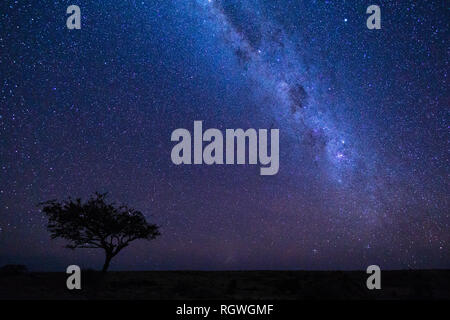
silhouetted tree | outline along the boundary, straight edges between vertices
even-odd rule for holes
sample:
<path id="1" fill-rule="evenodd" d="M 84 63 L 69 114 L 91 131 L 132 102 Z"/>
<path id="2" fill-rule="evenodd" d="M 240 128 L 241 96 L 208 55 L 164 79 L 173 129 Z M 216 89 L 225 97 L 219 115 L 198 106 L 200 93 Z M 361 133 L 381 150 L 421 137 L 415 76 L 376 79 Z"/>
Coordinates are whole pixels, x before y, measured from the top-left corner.
<path id="1" fill-rule="evenodd" d="M 108 268 L 112 258 L 133 241 L 137 239 L 142 239 L 151 240 L 160 235 L 158 226 L 154 224 L 149 224 L 142 213 L 125 205 L 118 206 L 113 203 L 106 203 L 106 194 L 95 193 L 88 201 L 82 202 L 79 198 L 74 200 L 70 198 L 61 202 L 54 200 L 41 203 L 42 209 L 48 219 L 47 229 L 50 231 L 52 239 L 59 238 L 69 240 L 69 244 L 65 247 L 73 249 L 78 248 L 100 248 L 105 250 L 105 262 L 102 270 L 105 274 Z"/>

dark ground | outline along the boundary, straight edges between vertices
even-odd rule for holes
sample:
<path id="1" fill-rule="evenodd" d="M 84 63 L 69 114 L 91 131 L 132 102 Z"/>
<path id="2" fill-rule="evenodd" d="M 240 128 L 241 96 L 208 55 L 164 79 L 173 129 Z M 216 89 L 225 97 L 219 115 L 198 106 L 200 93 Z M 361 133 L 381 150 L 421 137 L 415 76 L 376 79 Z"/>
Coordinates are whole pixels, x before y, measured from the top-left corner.
<path id="1" fill-rule="evenodd" d="M 381 271 L 381 290 L 367 290 L 366 285 L 367 274 L 363 271 L 220 271 L 216 272 L 192 271 L 109 272 L 103 279 L 99 272 L 91 271 L 82 271 L 82 289 L 69 291 L 66 287 L 66 280 L 68 276 L 64 273 L 28 273 L 16 275 L 0 275 L 0 299 L 157 299 L 178 299 L 183 300 L 206 299 L 298 299 L 309 300 L 332 299 L 437 299 L 450 299 L 450 270 L 409 270 L 405 271 Z"/>

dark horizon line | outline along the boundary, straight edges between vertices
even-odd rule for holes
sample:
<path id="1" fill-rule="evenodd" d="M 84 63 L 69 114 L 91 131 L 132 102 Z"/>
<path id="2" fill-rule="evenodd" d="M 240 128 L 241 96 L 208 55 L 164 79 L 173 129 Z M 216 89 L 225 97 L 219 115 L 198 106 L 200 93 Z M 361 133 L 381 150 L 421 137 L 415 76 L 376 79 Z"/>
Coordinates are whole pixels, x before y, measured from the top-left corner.
<path id="1" fill-rule="evenodd" d="M 117 272 L 366 272 L 366 269 L 223 269 L 215 270 L 193 269 L 168 269 L 166 270 L 109 270 L 108 273 Z M 405 269 L 397 268 L 399 269 L 381 269 L 382 272 L 391 271 L 450 271 L 450 268 L 427 268 L 415 269 L 411 268 Z M 54 271 L 34 270 L 30 270 L 29 273 L 60 273 L 65 271 Z M 101 269 L 85 268 L 80 271 L 97 271 L 101 272 Z"/>

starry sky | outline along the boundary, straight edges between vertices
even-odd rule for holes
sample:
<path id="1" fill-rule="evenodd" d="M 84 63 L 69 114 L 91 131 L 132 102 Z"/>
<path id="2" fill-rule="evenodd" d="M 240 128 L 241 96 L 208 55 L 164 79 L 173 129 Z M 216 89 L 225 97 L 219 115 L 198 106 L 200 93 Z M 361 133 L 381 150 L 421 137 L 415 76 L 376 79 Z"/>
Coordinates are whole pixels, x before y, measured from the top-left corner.
<path id="1" fill-rule="evenodd" d="M 64 241 L 50 240 L 45 218 L 36 206 L 40 201 L 71 196 L 85 198 L 96 191 L 108 192 L 111 200 L 128 204 L 144 212 L 148 221 L 160 224 L 162 236 L 150 242 L 137 242 L 122 252 L 112 261 L 112 270 L 237 269 L 363 269 L 374 263 L 382 268 L 450 268 L 449 147 L 449 97 L 448 72 L 449 8 L 444 1 L 416 1 L 246 0 L 132 0 L 22 1 L 2 0 L 0 6 L 0 264 L 23 263 L 33 270 L 64 270 L 68 264 L 99 268 L 104 260 L 103 251 L 83 249 L 73 251 L 64 248 Z M 278 128 L 280 132 L 280 169 L 276 176 L 260 176 L 259 165 L 174 165 L 171 161 L 171 132 L 179 127 L 193 131 L 193 120 L 203 120 L 203 128 Z M 68 30 L 66 8 L 73 3 L 81 7 L 82 30 Z M 381 5 L 381 30 L 368 30 L 366 8 L 373 4 Z"/>

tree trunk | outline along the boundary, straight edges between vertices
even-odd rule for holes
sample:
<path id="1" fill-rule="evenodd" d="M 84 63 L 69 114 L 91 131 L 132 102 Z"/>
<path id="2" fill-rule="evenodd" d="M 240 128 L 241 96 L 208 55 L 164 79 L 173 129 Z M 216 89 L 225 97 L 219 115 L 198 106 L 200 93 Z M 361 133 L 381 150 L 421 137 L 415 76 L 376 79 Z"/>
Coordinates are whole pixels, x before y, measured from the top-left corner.
<path id="1" fill-rule="evenodd" d="M 109 267 L 110 262 L 113 257 L 113 256 L 107 253 L 106 254 L 105 261 L 103 266 L 102 273 L 106 273 Z"/>

